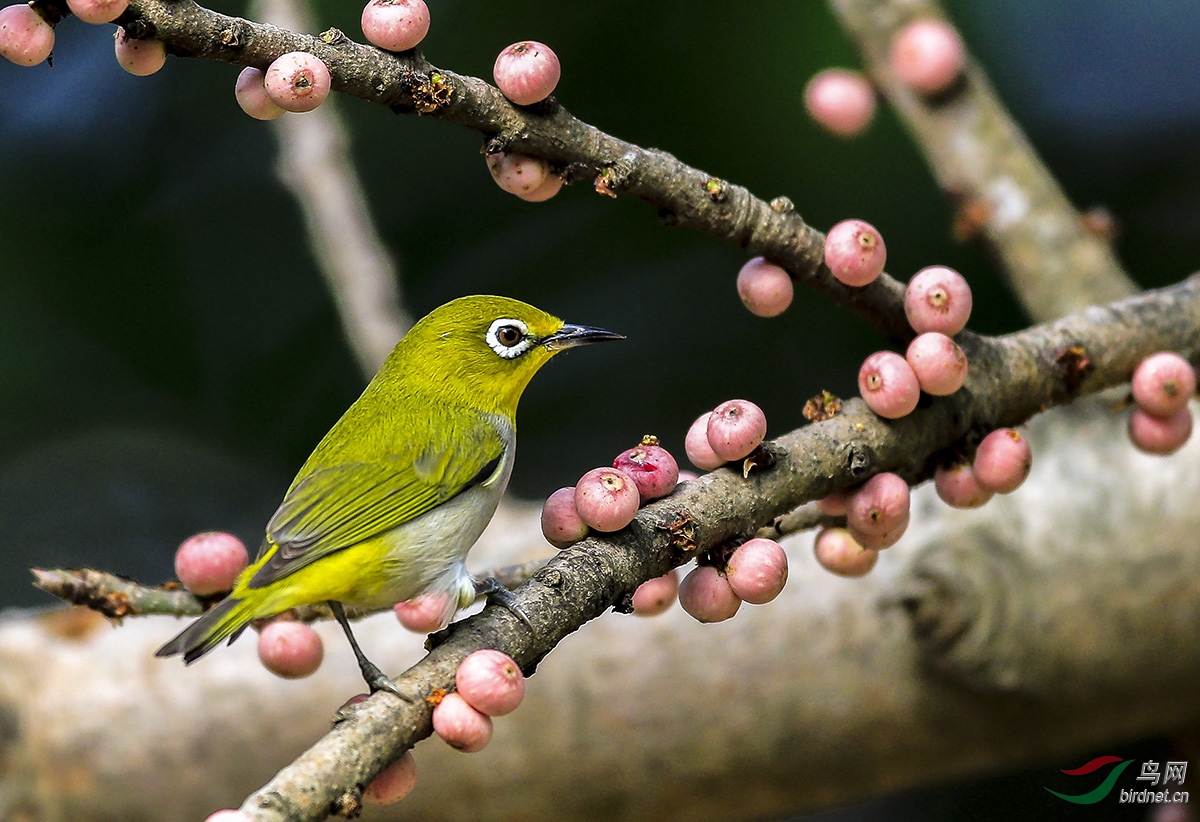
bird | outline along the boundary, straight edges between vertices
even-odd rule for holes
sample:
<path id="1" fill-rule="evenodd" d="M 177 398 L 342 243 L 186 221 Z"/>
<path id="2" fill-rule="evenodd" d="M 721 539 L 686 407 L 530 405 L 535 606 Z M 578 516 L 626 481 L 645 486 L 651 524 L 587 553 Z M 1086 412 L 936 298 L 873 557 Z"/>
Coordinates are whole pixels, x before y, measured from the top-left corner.
<path id="1" fill-rule="evenodd" d="M 376 610 L 429 593 L 445 595 L 449 604 L 445 620 L 483 595 L 492 595 L 528 623 L 508 592 L 493 579 L 478 580 L 465 569 L 466 555 L 494 514 L 513 468 L 518 400 L 536 372 L 561 350 L 625 337 L 598 327 L 569 324 L 524 302 L 501 296 L 478 295 L 457 298 L 431 311 L 401 339 L 359 397 L 325 435 L 302 466 L 266 527 L 258 556 L 238 577 L 232 592 L 156 651 L 158 657 L 181 655 L 189 665 L 227 639 L 231 642 L 252 622 L 296 607 L 326 602 L 345 633 L 369 690 L 405 694 L 363 654 L 346 619 L 344 605 Z"/>

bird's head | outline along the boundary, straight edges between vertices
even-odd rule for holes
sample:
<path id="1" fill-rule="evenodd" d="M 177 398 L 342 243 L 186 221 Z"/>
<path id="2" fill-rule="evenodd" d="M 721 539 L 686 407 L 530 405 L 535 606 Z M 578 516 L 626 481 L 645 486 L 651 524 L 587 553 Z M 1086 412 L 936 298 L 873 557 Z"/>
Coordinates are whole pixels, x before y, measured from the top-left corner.
<path id="1" fill-rule="evenodd" d="M 518 300 L 497 296 L 469 296 L 456 299 L 435 309 L 415 325 L 397 347 L 385 368 L 398 365 L 409 381 L 415 378 L 431 383 L 441 380 L 443 390 L 457 394 L 465 392 L 472 403 L 495 412 L 513 414 L 517 401 L 534 374 L 557 353 L 566 349 L 601 341 L 624 339 L 621 335 L 600 328 L 568 324 L 548 313 Z"/>

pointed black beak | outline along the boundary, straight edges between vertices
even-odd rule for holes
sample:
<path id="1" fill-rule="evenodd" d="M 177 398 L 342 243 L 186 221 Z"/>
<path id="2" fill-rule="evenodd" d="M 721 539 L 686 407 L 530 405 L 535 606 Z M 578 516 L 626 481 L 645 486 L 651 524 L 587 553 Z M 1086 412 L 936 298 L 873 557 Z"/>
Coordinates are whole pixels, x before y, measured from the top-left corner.
<path id="1" fill-rule="evenodd" d="M 625 336 L 600 328 L 570 324 L 565 324 L 562 329 L 542 339 L 541 344 L 551 351 L 557 351 L 608 340 L 624 340 Z"/>

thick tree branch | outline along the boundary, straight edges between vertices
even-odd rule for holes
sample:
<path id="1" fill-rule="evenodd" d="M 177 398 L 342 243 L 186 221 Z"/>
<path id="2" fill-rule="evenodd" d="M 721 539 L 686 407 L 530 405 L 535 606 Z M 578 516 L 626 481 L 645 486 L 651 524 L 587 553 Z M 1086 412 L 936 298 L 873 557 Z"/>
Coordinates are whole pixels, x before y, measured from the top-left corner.
<path id="1" fill-rule="evenodd" d="M 924 17 L 945 18 L 945 13 L 934 0 L 832 0 L 833 8 L 858 43 L 869 71 L 922 149 L 941 187 L 957 200 L 999 256 L 1013 290 L 1034 321 L 1047 321 L 1093 304 L 1112 302 L 1134 293 L 1137 288 L 1103 240 L 1085 231 L 1078 213 L 995 94 L 983 71 L 970 60 L 961 82 L 933 100 L 909 89 L 892 72 L 887 54 L 896 31 L 911 20 Z"/>
<path id="2" fill-rule="evenodd" d="M 418 52 L 395 54 L 355 42 L 334 28 L 316 37 L 224 15 L 184 0 L 133 0 L 119 21 L 133 37 L 162 39 L 170 54 L 266 68 L 280 54 L 300 50 L 314 53 L 330 68 L 333 90 L 390 107 L 396 112 L 435 117 L 478 131 L 487 138 L 488 151 L 508 150 L 544 157 L 560 169 L 568 180 L 591 179 L 602 194 L 635 196 L 657 209 L 663 222 L 693 227 L 781 264 L 799 281 L 816 288 L 852 310 L 882 333 L 898 340 L 912 336 L 902 309 L 903 285 L 886 275 L 867 287 L 851 288 L 834 280 L 823 263 L 824 234 L 805 224 L 785 197 L 766 202 L 743 188 L 686 165 L 664 151 L 642 148 L 609 135 L 575 118 L 553 98 L 534 107 L 514 107 L 499 91 L 482 80 L 434 67 Z"/>
<path id="3" fill-rule="evenodd" d="M 934 456 L 974 432 L 1022 422 L 1046 408 L 1125 382 L 1137 363 L 1154 350 L 1169 349 L 1200 357 L 1200 275 L 1181 284 L 1106 307 L 1094 307 L 1061 320 L 989 342 L 981 341 L 969 354 L 980 366 L 969 389 L 939 400 L 899 421 L 884 421 L 853 400 L 838 417 L 788 433 L 768 446 L 774 464 L 743 479 L 740 471 L 720 469 L 679 487 L 674 495 L 644 508 L 628 528 L 605 539 L 589 538 L 563 551 L 515 594 L 531 622 L 526 628 L 507 610 L 492 607 L 454 626 L 440 646 L 397 680 L 404 692 L 426 696 L 453 688 L 455 668 L 473 649 L 498 648 L 513 657 L 527 672 L 567 636 L 612 606 L 624 611 L 636 585 L 690 559 L 696 553 L 748 535 L 802 503 L 861 481 L 879 470 L 895 470 L 915 479 L 929 474 Z M 430 733 L 431 706 L 425 702 L 402 703 L 387 693 L 377 694 L 243 804 L 242 809 L 258 820 L 315 819 L 354 808 L 360 787 L 405 750 Z"/>
<path id="4" fill-rule="evenodd" d="M 540 664 L 520 711 L 497 721 L 495 738 L 483 753 L 467 757 L 440 743 L 417 746 L 418 789 L 399 805 L 366 810 L 369 820 L 590 820 L 606 822 L 776 819 L 901 790 L 1042 765 L 1048 777 L 1070 762 L 1196 721 L 1198 705 L 1182 696 L 1200 689 L 1200 648 L 1193 639 L 1200 614 L 1200 555 L 1193 548 L 1200 521 L 1194 490 L 1200 486 L 1200 439 L 1167 460 L 1138 453 L 1124 437 L 1124 417 L 1087 400 L 1038 417 L 1025 431 L 1036 449 L 1033 471 L 1022 489 L 971 512 L 946 508 L 927 484 L 915 490 L 912 527 L 866 579 L 838 579 L 815 564 L 807 536 L 787 540 L 791 577 L 780 599 L 718 625 L 699 625 L 679 609 L 649 620 L 613 615 L 594 621 Z M 246 638 L 190 667 L 147 661 L 180 624 L 167 618 L 127 621 L 119 630 L 74 610 L 0 619 L 0 817 L 24 815 L 48 822 L 100 822 L 118 817 L 190 822 L 237 803 L 328 728 L 329 716 L 362 682 L 335 624 L 317 625 L 327 642 L 327 662 L 310 678 L 285 683 L 264 670 Z M 386 670 L 399 670 L 422 656 L 421 641 L 384 615 L 355 627 L 359 638 Z M 472 558 L 490 564 L 513 562 L 538 533 L 537 506 L 522 506 L 519 517 L 493 523 Z M 954 642 L 927 629 L 954 623 Z"/>

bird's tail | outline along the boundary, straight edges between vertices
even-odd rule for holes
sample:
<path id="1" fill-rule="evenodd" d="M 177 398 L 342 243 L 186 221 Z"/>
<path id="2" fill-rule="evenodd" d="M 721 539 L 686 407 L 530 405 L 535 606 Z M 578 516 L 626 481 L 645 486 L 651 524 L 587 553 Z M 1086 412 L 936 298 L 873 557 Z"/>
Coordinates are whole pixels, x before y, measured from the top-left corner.
<path id="1" fill-rule="evenodd" d="M 191 663 L 214 648 L 227 638 L 236 638 L 251 620 L 260 615 L 254 612 L 256 604 L 253 600 L 241 599 L 230 596 L 218 603 L 163 646 L 157 650 L 156 657 L 167 657 L 183 653 L 185 663 Z"/>

